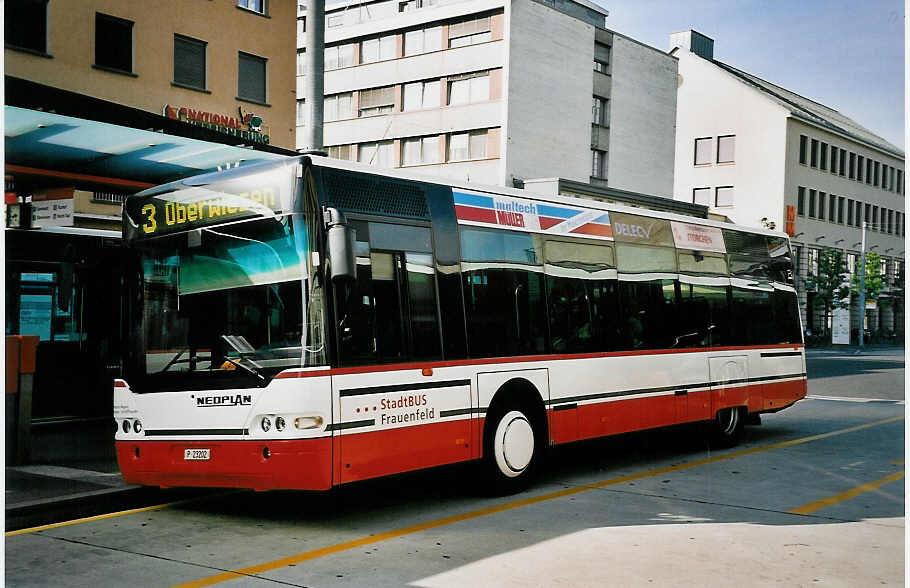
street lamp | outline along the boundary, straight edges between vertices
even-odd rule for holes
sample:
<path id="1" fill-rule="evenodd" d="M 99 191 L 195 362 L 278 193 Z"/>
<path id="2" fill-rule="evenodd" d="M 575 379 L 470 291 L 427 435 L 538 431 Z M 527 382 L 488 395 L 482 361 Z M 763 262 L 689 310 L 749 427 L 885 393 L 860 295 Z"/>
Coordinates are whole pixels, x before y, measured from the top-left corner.
<path id="1" fill-rule="evenodd" d="M 822 235 L 815 238 L 815 242 L 817 243 L 826 238 L 826 236 Z"/>
<path id="2" fill-rule="evenodd" d="M 836 240 L 834 244 L 836 245 L 839 244 L 839 243 L 844 241 L 844 239 L 840 239 Z"/>

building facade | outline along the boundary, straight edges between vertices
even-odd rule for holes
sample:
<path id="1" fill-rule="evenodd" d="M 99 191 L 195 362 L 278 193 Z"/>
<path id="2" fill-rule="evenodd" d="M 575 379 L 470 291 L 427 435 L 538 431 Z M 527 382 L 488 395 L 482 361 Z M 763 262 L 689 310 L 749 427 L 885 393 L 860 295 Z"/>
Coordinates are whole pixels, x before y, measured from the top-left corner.
<path id="1" fill-rule="evenodd" d="M 861 254 L 863 222 L 866 226 L 866 250 L 878 254 L 885 286 L 879 299 L 870 301 L 866 312 L 861 314 L 855 294 L 850 305 L 850 338 L 856 342 L 861 319 L 868 335 L 892 340 L 903 335 L 903 304 L 905 212 L 904 192 L 905 152 L 839 112 L 713 58 L 713 40 L 692 30 L 671 35 L 672 53 L 680 59 L 674 199 L 707 205 L 713 214 L 723 214 L 736 223 L 753 226 L 773 226 L 790 234 L 797 262 L 796 277 L 807 334 L 827 336 L 835 322 L 815 301 L 816 294 L 806 281 L 819 271 L 819 257 L 830 247 L 843 252 L 850 280 Z"/>
<path id="2" fill-rule="evenodd" d="M 548 2 L 533 0 L 381 0 L 330 4 L 326 9 L 324 143 L 330 156 L 392 168 L 416 168 L 430 175 L 494 185 L 521 186 L 531 178 L 553 177 L 634 192 L 670 197 L 672 193 L 676 100 L 676 58 L 605 28 L 606 11 L 585 0 Z M 298 8 L 298 101 L 303 97 L 305 10 Z M 303 105 L 298 110 L 298 129 L 306 124 Z"/>
<path id="3" fill-rule="evenodd" d="M 294 59 L 288 50 L 295 42 L 295 4 L 281 0 L 168 0 L 152 3 L 130 0 L 26 0 L 5 3 L 5 102 L 4 106 L 5 170 L 6 335 L 39 335 L 32 416 L 37 419 L 110 417 L 112 379 L 119 371 L 121 273 L 125 264 L 120 239 L 122 202 L 129 193 L 189 175 L 294 154 Z"/>

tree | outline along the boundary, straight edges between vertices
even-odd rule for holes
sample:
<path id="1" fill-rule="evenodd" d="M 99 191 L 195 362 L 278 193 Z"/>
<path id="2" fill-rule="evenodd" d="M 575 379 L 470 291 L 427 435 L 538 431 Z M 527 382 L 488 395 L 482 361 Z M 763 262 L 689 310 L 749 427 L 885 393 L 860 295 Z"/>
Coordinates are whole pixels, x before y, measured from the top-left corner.
<path id="1" fill-rule="evenodd" d="M 865 278 L 865 297 L 866 301 L 876 301 L 885 286 L 884 277 L 880 272 L 880 257 L 875 251 L 868 251 L 866 255 Z M 854 272 L 851 290 L 854 294 L 859 294 L 860 290 L 860 274 L 859 269 L 861 261 L 859 257 Z"/>
<path id="2" fill-rule="evenodd" d="M 814 308 L 824 308 L 824 324 L 827 331 L 828 318 L 835 308 L 848 308 L 850 301 L 850 289 L 843 251 L 829 248 L 820 252 L 818 260 L 818 271 L 813 274 L 810 267 L 810 274 L 805 281 L 808 287 L 816 292 L 813 302 Z M 831 337 L 830 329 L 825 336 Z"/>

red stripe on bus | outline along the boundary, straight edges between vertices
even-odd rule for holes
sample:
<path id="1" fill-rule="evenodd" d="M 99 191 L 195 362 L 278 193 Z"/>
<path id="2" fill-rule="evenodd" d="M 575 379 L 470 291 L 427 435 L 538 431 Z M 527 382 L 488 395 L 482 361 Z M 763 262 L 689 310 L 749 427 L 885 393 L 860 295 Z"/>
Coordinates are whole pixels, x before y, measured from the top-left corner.
<path id="1" fill-rule="evenodd" d="M 116 445 L 120 468 L 127 483 L 167 487 L 187 486 L 325 490 L 334 485 L 408 471 L 472 460 L 482 457 L 481 445 L 484 417 L 471 418 L 358 433 L 348 433 L 315 439 L 284 441 L 271 440 L 251 441 L 190 440 L 186 441 L 118 441 Z M 762 383 L 739 387 L 707 389 L 680 396 L 673 394 L 584 404 L 565 410 L 547 410 L 550 440 L 558 444 L 690 422 L 710 420 L 718 410 L 734 406 L 747 406 L 750 412 L 772 411 L 787 407 L 806 395 L 807 381 L 802 378 L 794 381 Z M 212 458 L 207 461 L 184 461 L 184 450 L 189 448 L 209 448 Z M 262 452 L 267 446 L 270 451 L 267 459 Z"/>
<path id="2" fill-rule="evenodd" d="M 455 205 L 456 216 L 459 220 L 463 220 L 488 223 L 497 224 L 497 220 L 495 211 L 488 209 L 483 209 L 469 206 Z"/>
<path id="3" fill-rule="evenodd" d="M 583 234 L 607 237 L 613 237 L 612 226 L 610 225 L 597 224 L 593 223 L 588 223 L 577 228 L 572 231 L 573 234 Z"/>
<path id="4" fill-rule="evenodd" d="M 127 483 L 163 487 L 191 486 L 252 488 L 257 490 L 292 489 L 328 490 L 332 485 L 331 457 L 332 453 L 332 437 L 294 440 L 228 441 L 204 440 L 180 441 L 117 441 L 116 446 L 118 462 L 124 479 Z M 206 461 L 184 460 L 184 450 L 190 448 L 206 448 L 211 450 L 211 458 Z M 268 458 L 264 454 L 264 448 L 268 448 Z"/>
<path id="5" fill-rule="evenodd" d="M 455 360 L 362 366 L 305 371 L 287 370 L 275 375 L 276 379 L 309 377 L 392 371 L 415 369 L 484 365 L 582 359 L 687 353 L 760 350 L 771 349 L 788 349 L 799 350 L 803 348 L 803 344 L 779 344 L 762 346 L 740 346 L 701 348 L 649 350 L 552 355 L 538 355 L 515 357 L 481 358 L 461 360 Z"/>

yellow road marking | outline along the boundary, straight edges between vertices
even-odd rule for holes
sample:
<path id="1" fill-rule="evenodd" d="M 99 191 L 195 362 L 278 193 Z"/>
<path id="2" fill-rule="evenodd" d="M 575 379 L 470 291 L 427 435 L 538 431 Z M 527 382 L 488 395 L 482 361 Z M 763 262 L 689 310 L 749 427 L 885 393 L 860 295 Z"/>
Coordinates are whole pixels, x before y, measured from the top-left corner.
<path id="1" fill-rule="evenodd" d="M 180 501 L 133 509 L 87 517 L 71 520 L 7 532 L 3 535 L 7 537 L 64 527 L 83 523 L 145 512 L 149 512 L 163 509 L 188 502 L 195 499 L 189 499 Z"/>
<path id="2" fill-rule="evenodd" d="M 904 477 L 905 473 L 903 470 L 892 474 L 881 479 L 861 485 L 851 489 L 788 511 L 789 513 L 807 515 L 829 506 L 843 502 L 853 498 L 863 493 L 877 489 L 887 484 L 898 480 Z"/>
<path id="3" fill-rule="evenodd" d="M 595 483 L 514 501 L 495 506 L 418 524 L 325 547 L 252 566 L 226 572 L 175 586 L 172 588 L 200 588 L 265 572 L 399 537 L 493 514 L 581 493 L 590 490 L 683 470 L 770 450 L 798 445 L 902 420 L 904 415 L 881 420 L 826 433 L 744 450 L 682 464 L 614 478 Z"/>

